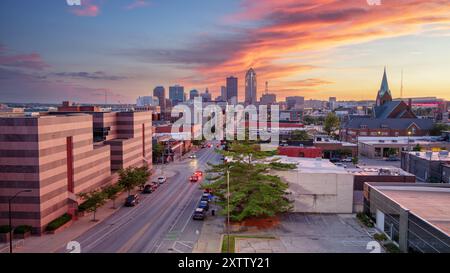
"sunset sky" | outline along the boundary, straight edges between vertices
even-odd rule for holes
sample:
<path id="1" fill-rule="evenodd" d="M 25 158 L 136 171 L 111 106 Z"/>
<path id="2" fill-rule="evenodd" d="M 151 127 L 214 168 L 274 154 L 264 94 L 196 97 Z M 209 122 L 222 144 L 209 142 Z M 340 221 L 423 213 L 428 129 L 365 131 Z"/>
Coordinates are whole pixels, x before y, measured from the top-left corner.
<path id="1" fill-rule="evenodd" d="M 391 90 L 395 98 L 400 96 L 401 71 L 404 71 L 404 97 L 434 96 L 450 100 L 450 0 L 381 0 L 381 5 L 368 5 L 366 0 L 105 0 L 81 0 L 82 6 L 68 6 L 65 0 L 0 0 L 0 102 L 58 102 L 65 100 L 89 103 L 103 103 L 106 89 L 109 103 L 124 103 L 135 102 L 136 97 L 151 94 L 154 86 L 184 85 L 186 92 L 194 88 L 203 92 L 207 86 L 215 98 L 228 75 L 239 77 L 239 96 L 244 94 L 244 74 L 252 66 L 258 75 L 258 99 L 264 90 L 264 82 L 268 80 L 271 93 L 276 93 L 279 100 L 287 96 L 296 95 L 319 99 L 335 96 L 340 100 L 374 99 L 380 84 L 384 66 L 386 66 Z"/>

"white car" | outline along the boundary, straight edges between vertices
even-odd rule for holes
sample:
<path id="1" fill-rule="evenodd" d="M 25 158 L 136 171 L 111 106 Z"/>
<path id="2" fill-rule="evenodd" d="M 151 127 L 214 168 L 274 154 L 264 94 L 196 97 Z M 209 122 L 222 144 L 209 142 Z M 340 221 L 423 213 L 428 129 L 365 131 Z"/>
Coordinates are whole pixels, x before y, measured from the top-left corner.
<path id="1" fill-rule="evenodd" d="M 190 157 L 188 158 L 195 159 L 197 158 L 195 154 L 193 154 L 189 156 Z"/>
<path id="2" fill-rule="evenodd" d="M 157 182 L 160 184 L 162 184 L 166 182 L 167 180 L 168 179 L 164 176 L 161 176 L 157 178 Z"/>

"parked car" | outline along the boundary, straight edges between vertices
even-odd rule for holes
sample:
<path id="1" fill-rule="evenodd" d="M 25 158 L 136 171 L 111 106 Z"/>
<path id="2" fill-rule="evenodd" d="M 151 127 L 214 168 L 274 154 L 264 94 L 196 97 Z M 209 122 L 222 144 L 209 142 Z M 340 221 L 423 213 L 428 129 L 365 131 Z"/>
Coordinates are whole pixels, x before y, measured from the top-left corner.
<path id="1" fill-rule="evenodd" d="M 336 166 L 341 167 L 345 167 L 344 164 L 340 163 L 335 163 Z"/>
<path id="2" fill-rule="evenodd" d="M 386 158 L 386 161 L 399 161 L 399 159 L 395 156 L 388 156 L 390 157 Z"/>
<path id="3" fill-rule="evenodd" d="M 192 175 L 189 179 L 190 182 L 195 182 L 193 183 L 198 182 L 199 179 L 198 176 L 194 175 Z"/>
<path id="4" fill-rule="evenodd" d="M 136 206 L 139 202 L 139 198 L 138 194 L 132 194 L 134 195 L 130 195 L 126 198 L 125 205 L 125 206 L 130 207 Z"/>
<path id="5" fill-rule="evenodd" d="M 168 179 L 164 176 L 161 176 L 157 178 L 158 183 L 161 184 L 165 183 L 167 180 Z"/>
<path id="6" fill-rule="evenodd" d="M 153 192 L 153 190 L 152 185 L 148 184 L 146 186 L 145 184 L 143 191 L 141 191 L 145 194 L 149 194 Z"/>
<path id="7" fill-rule="evenodd" d="M 153 191 L 154 191 L 159 187 L 159 183 L 155 182 L 150 183 L 151 186 Z"/>
<path id="8" fill-rule="evenodd" d="M 202 196 L 200 201 L 204 201 L 209 202 L 210 200 L 210 195 L 208 194 L 203 194 L 203 196 Z"/>
<path id="9" fill-rule="evenodd" d="M 343 159 L 342 158 L 342 162 L 346 162 L 350 163 L 354 160 L 353 159 L 352 157 L 347 157 Z"/>
<path id="10" fill-rule="evenodd" d="M 188 157 L 191 159 L 195 159 L 198 157 L 194 154 L 193 154 Z"/>
<path id="11" fill-rule="evenodd" d="M 206 211 L 202 208 L 198 208 L 194 211 L 193 218 L 195 220 L 204 220 L 206 217 Z"/>
<path id="12" fill-rule="evenodd" d="M 330 158 L 330 162 L 334 163 L 339 162 L 342 160 L 339 158 Z"/>
<path id="13" fill-rule="evenodd" d="M 210 210 L 209 209 L 209 203 L 206 201 L 200 201 L 199 206 L 198 204 L 198 208 L 202 208 L 206 211 Z"/>

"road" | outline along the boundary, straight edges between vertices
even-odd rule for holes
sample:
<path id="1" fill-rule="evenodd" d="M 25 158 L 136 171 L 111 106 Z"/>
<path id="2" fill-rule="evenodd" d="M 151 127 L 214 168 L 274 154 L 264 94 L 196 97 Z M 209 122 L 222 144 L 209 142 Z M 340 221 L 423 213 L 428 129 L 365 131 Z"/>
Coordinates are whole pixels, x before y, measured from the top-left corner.
<path id="1" fill-rule="evenodd" d="M 135 208 L 123 207 L 114 214 L 80 236 L 75 241 L 80 242 L 82 253 L 143 253 L 174 252 L 185 253 L 190 252 L 198 239 L 202 226 L 202 221 L 192 221 L 192 214 L 198 203 L 203 191 L 199 188 L 199 183 L 189 183 L 188 178 L 194 171 L 207 169 L 207 162 L 218 163 L 221 156 L 214 152 L 214 148 L 204 148 L 196 153 L 198 159 L 187 159 L 183 161 L 166 165 L 166 169 L 176 172 L 176 175 L 170 178 L 153 193 L 148 195 L 141 194 L 141 201 Z"/>

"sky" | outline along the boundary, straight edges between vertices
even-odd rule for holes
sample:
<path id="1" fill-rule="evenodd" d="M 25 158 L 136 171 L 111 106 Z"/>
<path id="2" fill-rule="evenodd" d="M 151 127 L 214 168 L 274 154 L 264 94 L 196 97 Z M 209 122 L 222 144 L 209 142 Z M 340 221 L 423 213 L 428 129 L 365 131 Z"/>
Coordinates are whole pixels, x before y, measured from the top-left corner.
<path id="1" fill-rule="evenodd" d="M 225 78 L 232 75 L 239 78 L 239 97 L 243 100 L 245 72 L 252 67 L 256 71 L 258 83 L 258 98 L 264 91 L 267 80 L 270 92 L 276 94 L 279 101 L 288 96 L 303 96 L 308 99 L 326 99 L 332 95 L 341 100 L 375 99 L 385 66 L 393 97 L 400 97 L 401 76 L 403 70 L 403 97 L 434 96 L 450 100 L 450 0 L 378 0 L 381 5 L 369 5 L 377 0 L 124 0 L 81 0 L 81 5 L 69 5 L 67 0 L 1 0 L 0 5 L 0 102 L 31 102 L 56 103 L 67 100 L 83 103 L 105 103 L 105 96 L 108 103 L 134 103 L 137 97 L 151 95 L 154 86 L 184 85 L 186 93 L 193 88 L 202 91 L 208 88 L 214 97 L 220 94 L 220 86 L 225 85 Z"/>

